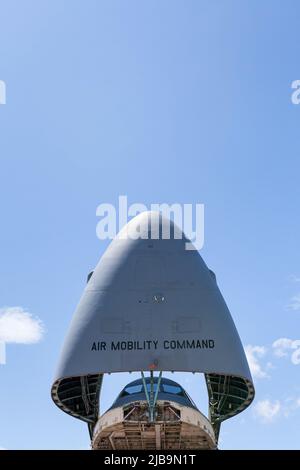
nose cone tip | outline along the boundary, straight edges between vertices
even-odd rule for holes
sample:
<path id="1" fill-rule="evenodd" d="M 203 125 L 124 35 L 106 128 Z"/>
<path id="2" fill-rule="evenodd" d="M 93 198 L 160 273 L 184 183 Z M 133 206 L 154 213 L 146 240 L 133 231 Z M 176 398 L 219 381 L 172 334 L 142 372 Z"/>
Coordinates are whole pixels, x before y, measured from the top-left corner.
<path id="1" fill-rule="evenodd" d="M 174 223 L 169 214 L 168 216 L 166 211 L 166 213 L 160 212 L 162 211 L 148 210 L 150 211 L 145 211 L 141 212 L 132 218 L 129 223 L 149 223 L 150 220 L 156 221 L 160 223 L 166 222 L 173 223 Z"/>
<path id="2" fill-rule="evenodd" d="M 170 238 L 183 239 L 187 239 L 181 227 L 183 221 L 179 219 L 179 225 L 176 224 L 169 214 L 160 212 L 160 211 L 149 210 L 140 213 L 132 218 L 120 231 L 117 237 L 118 239 L 131 238 L 135 239 L 140 238 L 144 238 L 145 234 L 151 234 L 150 238 L 156 239 L 158 234 L 164 234 L 167 239 L 170 233 Z"/>

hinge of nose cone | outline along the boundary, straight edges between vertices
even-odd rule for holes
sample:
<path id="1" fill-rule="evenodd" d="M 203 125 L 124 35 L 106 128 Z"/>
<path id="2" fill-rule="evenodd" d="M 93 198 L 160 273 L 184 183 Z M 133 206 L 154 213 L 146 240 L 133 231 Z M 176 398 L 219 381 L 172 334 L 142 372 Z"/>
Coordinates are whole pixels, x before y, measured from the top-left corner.
<path id="1" fill-rule="evenodd" d="M 158 394 L 162 376 L 162 371 L 159 372 L 158 380 L 157 380 L 156 384 L 157 388 L 154 394 L 154 376 L 153 371 L 150 371 L 150 393 L 148 393 L 148 391 L 147 386 L 143 370 L 141 372 L 143 385 L 148 405 L 149 409 L 149 413 L 150 421 L 151 422 L 155 421 L 155 410 Z"/>
<path id="2" fill-rule="evenodd" d="M 215 374 L 205 374 L 205 376 L 209 398 L 209 418 L 212 424 L 215 434 L 216 440 L 218 441 L 219 434 L 222 421 L 234 416 L 244 410 L 252 401 L 254 397 L 254 389 L 251 382 L 241 377 L 236 376 Z"/>

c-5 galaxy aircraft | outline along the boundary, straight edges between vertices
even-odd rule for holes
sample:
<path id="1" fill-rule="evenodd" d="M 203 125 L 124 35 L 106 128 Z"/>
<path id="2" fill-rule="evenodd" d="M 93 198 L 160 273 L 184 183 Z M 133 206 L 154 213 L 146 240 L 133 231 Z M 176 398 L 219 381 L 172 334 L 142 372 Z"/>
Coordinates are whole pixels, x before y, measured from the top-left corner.
<path id="1" fill-rule="evenodd" d="M 191 243 L 181 231 L 182 238 L 178 237 L 179 229 L 171 220 L 156 212 L 143 212 L 129 222 L 112 242 L 91 274 L 73 318 L 64 344 L 52 389 L 52 397 L 57 406 L 72 416 L 85 421 L 88 425 L 93 449 L 213 449 L 217 447 L 221 423 L 239 413 L 249 406 L 254 397 L 254 387 L 242 344 L 228 309 L 218 287 L 214 273 L 207 267 L 197 250 L 186 249 L 187 243 Z M 180 385 L 162 377 L 164 371 L 177 371 L 204 374 L 207 386 L 209 410 L 208 419 L 200 412 Z M 99 406 L 101 388 L 105 373 L 141 372 L 141 379 L 126 386 L 110 409 L 101 416 Z M 153 233 L 161 235 L 166 224 L 170 224 L 170 238 L 160 236 L 153 238 Z"/>

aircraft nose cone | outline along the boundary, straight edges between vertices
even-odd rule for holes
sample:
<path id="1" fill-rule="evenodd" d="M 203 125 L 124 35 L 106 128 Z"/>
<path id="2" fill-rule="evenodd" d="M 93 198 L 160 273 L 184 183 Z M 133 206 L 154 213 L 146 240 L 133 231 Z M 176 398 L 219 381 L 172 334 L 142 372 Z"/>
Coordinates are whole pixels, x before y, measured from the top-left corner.
<path id="1" fill-rule="evenodd" d="M 162 370 L 201 371 L 214 371 L 251 377 L 241 343 L 228 309 L 213 277 L 197 250 L 185 250 L 187 239 L 174 222 L 157 212 L 148 211 L 140 214 L 129 222 L 112 242 L 100 260 L 86 287 L 74 316 L 62 356 L 58 376 L 77 375 L 89 373 L 146 370 L 156 361 Z"/>
<path id="2" fill-rule="evenodd" d="M 65 402 L 59 398 L 79 381 L 100 378 L 104 373 L 152 370 L 198 372 L 208 374 L 210 393 L 214 394 L 215 386 L 219 387 L 225 377 L 231 377 L 233 384 L 230 393 L 237 393 L 235 408 L 227 413 L 235 414 L 250 404 L 254 394 L 250 372 L 241 342 L 230 313 L 217 285 L 215 276 L 208 268 L 197 250 L 186 249 L 189 242 L 179 227 L 162 214 L 154 212 L 144 212 L 131 220 L 111 243 L 101 258 L 87 284 L 72 320 L 64 345 L 52 391 L 53 399 L 62 409 L 66 409 Z M 76 403 L 70 402 L 67 411 L 79 417 L 86 411 L 77 412 Z"/>
<path id="3" fill-rule="evenodd" d="M 140 245 L 135 244 L 135 250 L 139 247 L 146 247 L 151 248 L 157 245 L 157 240 L 164 241 L 168 240 L 169 242 L 169 249 L 185 249 L 185 244 L 191 242 L 186 237 L 181 227 L 183 221 L 179 221 L 180 225 L 178 225 L 170 218 L 157 211 L 146 211 L 141 213 L 132 219 L 121 229 L 116 238 L 115 241 L 126 241 L 129 243 L 135 241 L 140 241 Z M 177 243 L 170 243 L 172 241 Z"/>

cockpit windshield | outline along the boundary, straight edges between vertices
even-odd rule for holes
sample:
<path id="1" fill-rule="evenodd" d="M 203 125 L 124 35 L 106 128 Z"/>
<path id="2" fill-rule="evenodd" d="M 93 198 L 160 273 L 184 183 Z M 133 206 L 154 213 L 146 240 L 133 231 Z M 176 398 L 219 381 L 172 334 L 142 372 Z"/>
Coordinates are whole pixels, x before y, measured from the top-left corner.
<path id="1" fill-rule="evenodd" d="M 139 393 L 141 393 L 143 389 L 143 385 L 142 384 L 140 385 L 135 385 L 129 386 L 125 388 L 122 394 L 122 396 L 134 394 Z"/>
<path id="2" fill-rule="evenodd" d="M 114 408 L 137 401 L 145 401 L 149 399 L 153 399 L 169 401 L 173 401 L 185 406 L 188 406 L 196 408 L 196 406 L 180 384 L 169 379 L 162 377 L 160 381 L 155 376 L 152 382 L 146 377 L 144 380 L 140 379 L 127 384 L 115 401 L 112 406 Z M 146 387 L 149 397 L 145 396 L 144 384 Z"/>
<path id="3" fill-rule="evenodd" d="M 162 384 L 161 388 L 162 388 L 165 393 L 180 395 L 183 395 L 183 389 L 181 387 L 177 386 L 175 386 L 167 384 Z"/>
<path id="4" fill-rule="evenodd" d="M 164 393 L 172 394 L 181 396 L 185 396 L 182 388 L 178 385 L 174 385 L 163 383 L 160 384 L 159 392 Z M 132 385 L 126 386 L 121 394 L 122 398 L 124 396 L 136 394 L 141 393 L 143 393 L 144 389 L 143 384 L 135 384 L 137 385 Z M 153 383 L 153 392 L 155 393 L 157 390 L 157 383 Z M 149 392 L 151 391 L 151 387 L 150 383 L 147 383 L 147 391 Z"/>

